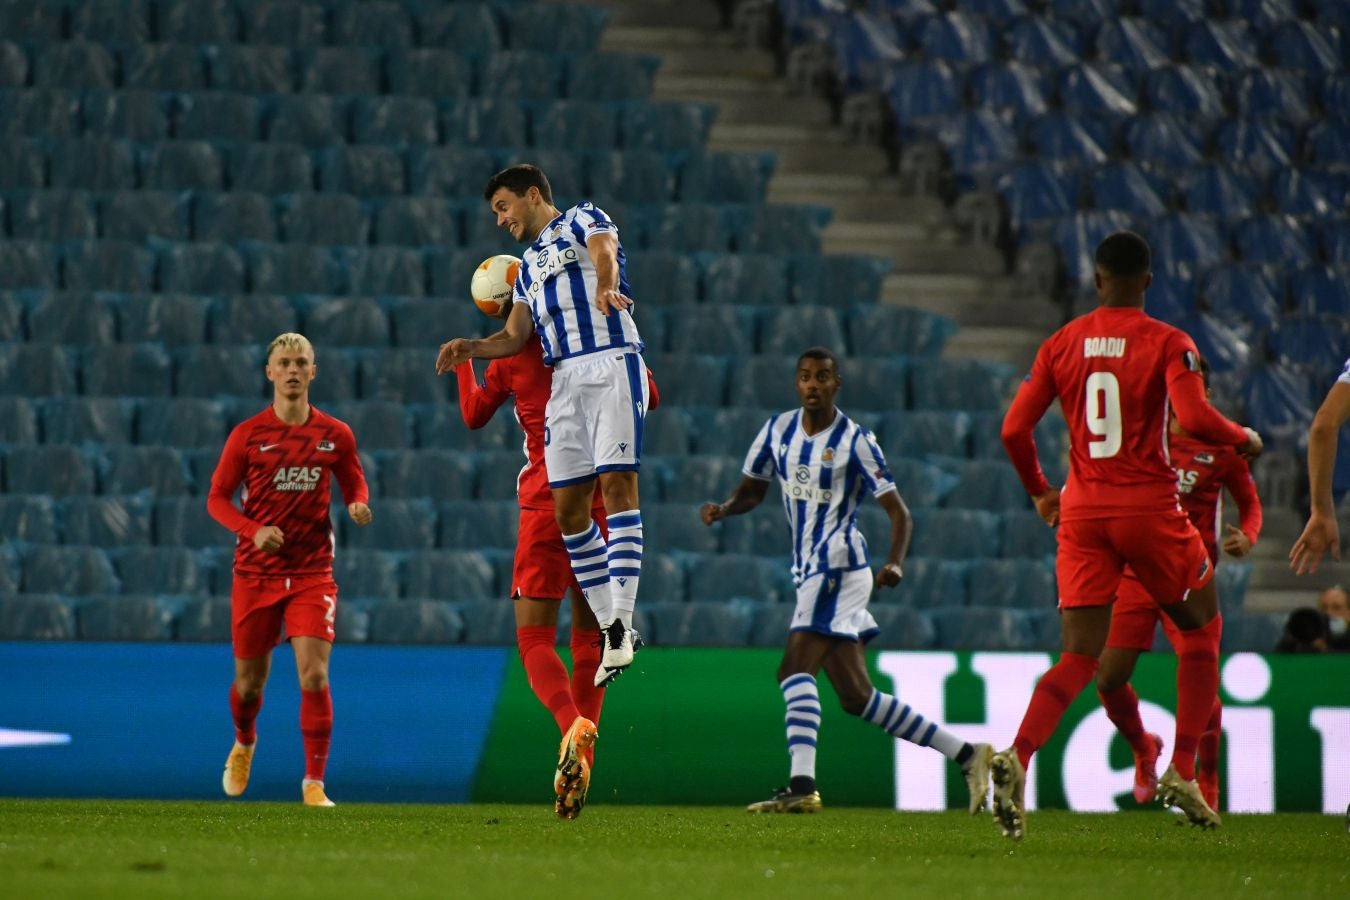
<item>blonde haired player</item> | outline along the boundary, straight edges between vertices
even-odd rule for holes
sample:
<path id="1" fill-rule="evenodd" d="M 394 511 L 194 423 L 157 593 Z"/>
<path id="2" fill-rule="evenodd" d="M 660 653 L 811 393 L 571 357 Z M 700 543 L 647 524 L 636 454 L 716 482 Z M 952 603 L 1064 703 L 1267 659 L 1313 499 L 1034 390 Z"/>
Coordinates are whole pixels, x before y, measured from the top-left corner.
<path id="1" fill-rule="evenodd" d="M 371 523 L 368 492 L 353 433 L 347 424 L 309 405 L 309 388 L 317 372 L 313 348 L 303 334 L 283 333 L 267 347 L 265 374 L 274 387 L 273 401 L 266 409 L 237 425 L 230 433 L 212 479 L 206 508 L 215 519 L 237 536 L 231 602 L 235 677 L 229 697 L 237 737 L 226 763 L 222 783 L 227 796 L 240 796 L 247 786 L 256 740 L 255 724 L 271 665 L 271 652 L 285 634 L 294 651 L 301 689 L 300 724 L 306 757 L 302 793 L 305 805 L 331 807 L 323 782 L 333 719 L 328 670 L 336 616 L 337 586 L 333 579 L 334 536 L 329 514 L 331 476 L 336 475 L 351 519 L 361 527 Z M 242 510 L 234 505 L 233 496 L 242 483 Z"/>
<path id="2" fill-rule="evenodd" d="M 544 454 L 556 517 L 577 580 L 600 625 L 604 644 L 595 685 L 606 684 L 631 665 L 635 644 L 632 622 L 643 552 L 643 530 L 638 503 L 638 472 L 642 455 L 643 425 L 649 402 L 641 339 L 633 317 L 617 228 L 605 213 L 587 201 L 561 212 L 554 206 L 551 186 L 541 169 L 525 164 L 508 167 L 491 178 L 483 193 L 500 225 L 527 246 L 514 288 L 515 303 L 502 330 L 482 340 L 455 338 L 441 346 L 436 369 L 441 374 L 471 359 L 499 359 L 517 354 L 535 334 L 539 338 L 543 360 L 553 371 L 544 427 Z M 591 503 L 597 477 L 607 513 L 608 540 L 591 517 Z"/>

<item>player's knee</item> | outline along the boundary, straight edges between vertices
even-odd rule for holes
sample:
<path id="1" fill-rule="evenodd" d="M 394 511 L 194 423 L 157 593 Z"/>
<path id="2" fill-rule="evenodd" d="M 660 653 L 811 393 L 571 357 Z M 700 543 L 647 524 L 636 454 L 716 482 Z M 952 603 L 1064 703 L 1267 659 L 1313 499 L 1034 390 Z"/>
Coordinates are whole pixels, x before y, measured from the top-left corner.
<path id="1" fill-rule="evenodd" d="M 261 677 L 238 675 L 235 681 L 235 691 L 243 702 L 248 703 L 255 702 L 263 691 L 265 679 Z"/>
<path id="2" fill-rule="evenodd" d="M 844 712 L 851 716 L 862 717 L 870 698 L 859 693 L 850 691 L 845 691 L 838 694 L 840 705 Z"/>
<path id="3" fill-rule="evenodd" d="M 303 669 L 299 674 L 300 688 L 305 691 L 319 691 L 328 688 L 328 675 L 326 666 L 314 666 Z"/>
<path id="4" fill-rule="evenodd" d="M 602 482 L 602 495 L 604 504 L 608 513 L 613 514 L 630 510 L 638 507 L 637 487 L 635 480 L 614 478 Z"/>
<path id="5" fill-rule="evenodd" d="M 1128 681 L 1128 673 L 1122 670 L 1114 668 L 1103 668 L 1098 671 L 1096 678 L 1097 689 L 1102 693 L 1112 693 L 1122 688 Z"/>

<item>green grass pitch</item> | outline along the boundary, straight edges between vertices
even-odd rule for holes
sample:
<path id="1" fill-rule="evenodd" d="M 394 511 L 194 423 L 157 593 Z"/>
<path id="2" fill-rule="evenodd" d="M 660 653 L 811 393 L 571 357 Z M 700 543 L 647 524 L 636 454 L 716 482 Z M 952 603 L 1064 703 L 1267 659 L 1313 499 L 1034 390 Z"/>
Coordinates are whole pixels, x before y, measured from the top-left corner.
<path id="1" fill-rule="evenodd" d="M 303 808 L 297 803 L 0 800 L 0 898 L 190 898 L 507 897 L 686 898 L 799 897 L 1117 897 L 1146 900 L 1168 897 L 1350 897 L 1350 836 L 1341 817 L 1297 814 L 1227 817 L 1223 828 L 1211 834 L 1175 825 L 1164 811 L 1099 815 L 1033 812 L 1026 840 L 1017 846 L 999 836 L 988 815 L 902 813 L 873 809 L 828 809 L 816 816 L 752 816 L 736 808 L 591 805 L 574 823 L 554 820 L 550 805 L 343 805 L 329 810 Z"/>

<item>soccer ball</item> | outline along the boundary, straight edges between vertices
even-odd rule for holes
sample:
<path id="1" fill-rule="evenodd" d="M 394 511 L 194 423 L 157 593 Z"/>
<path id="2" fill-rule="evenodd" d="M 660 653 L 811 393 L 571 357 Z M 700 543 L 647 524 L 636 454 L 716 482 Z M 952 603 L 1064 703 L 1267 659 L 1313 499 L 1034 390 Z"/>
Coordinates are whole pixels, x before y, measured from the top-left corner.
<path id="1" fill-rule="evenodd" d="M 502 311 L 511 301 L 514 283 L 522 261 L 518 258 L 510 255 L 494 255 L 483 261 L 476 269 L 471 280 L 471 295 L 475 304 L 481 311 L 490 316 L 500 316 Z"/>

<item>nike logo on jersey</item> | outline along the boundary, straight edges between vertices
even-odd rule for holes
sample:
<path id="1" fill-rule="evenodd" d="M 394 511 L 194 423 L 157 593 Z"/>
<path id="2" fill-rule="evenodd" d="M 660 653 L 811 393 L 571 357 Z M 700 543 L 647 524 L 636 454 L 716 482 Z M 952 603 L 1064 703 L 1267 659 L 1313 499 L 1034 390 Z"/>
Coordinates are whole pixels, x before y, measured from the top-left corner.
<path id="1" fill-rule="evenodd" d="M 281 445 L 277 444 L 265 445 L 267 444 L 258 446 L 258 452 L 267 452 L 276 448 Z"/>

